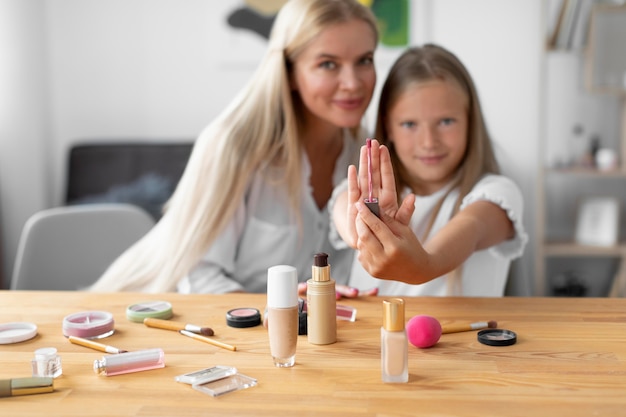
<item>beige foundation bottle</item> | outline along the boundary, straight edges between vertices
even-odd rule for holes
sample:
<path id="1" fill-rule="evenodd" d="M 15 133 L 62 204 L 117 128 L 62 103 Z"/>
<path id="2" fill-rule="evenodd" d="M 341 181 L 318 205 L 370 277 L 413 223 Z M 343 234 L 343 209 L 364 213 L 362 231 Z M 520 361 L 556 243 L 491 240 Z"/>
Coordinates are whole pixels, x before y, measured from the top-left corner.
<path id="1" fill-rule="evenodd" d="M 336 295 L 335 282 L 331 277 L 327 253 L 319 253 L 314 256 L 314 263 L 312 267 L 312 278 L 307 281 L 307 329 L 308 341 L 313 344 L 322 345 L 335 343 L 337 339 L 336 322 Z"/>

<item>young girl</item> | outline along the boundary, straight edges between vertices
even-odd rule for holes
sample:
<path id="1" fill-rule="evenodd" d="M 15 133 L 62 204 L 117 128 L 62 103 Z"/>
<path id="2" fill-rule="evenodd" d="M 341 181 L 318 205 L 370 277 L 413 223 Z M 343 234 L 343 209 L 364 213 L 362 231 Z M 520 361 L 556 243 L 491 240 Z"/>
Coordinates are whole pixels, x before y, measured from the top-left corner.
<path id="1" fill-rule="evenodd" d="M 510 261 L 522 255 L 527 239 L 522 223 L 523 198 L 519 189 L 510 179 L 500 175 L 474 84 L 465 67 L 452 53 L 435 45 L 409 49 L 393 65 L 381 92 L 376 131 L 377 140 L 371 142 L 371 175 L 368 175 L 368 149 L 362 147 L 358 177 L 354 166 L 349 168 L 348 191 L 338 196 L 333 211 L 338 233 L 352 247 L 358 249 L 358 259 L 353 268 L 350 284 L 357 287 L 378 286 L 381 295 L 432 295 L 501 296 L 504 292 Z M 368 197 L 370 184 L 373 188 L 373 196 L 379 199 L 381 219 L 377 218 L 362 202 Z"/>
<path id="2" fill-rule="evenodd" d="M 201 135 L 196 144 L 181 180 L 162 218 L 152 231 L 119 258 L 91 288 L 95 291 L 135 291 L 158 292 L 178 290 L 184 292 L 222 293 L 238 291 L 265 292 L 268 266 L 287 264 L 297 267 L 300 281 L 309 279 L 315 253 L 328 252 L 334 275 L 339 284 L 346 284 L 353 255 L 351 250 L 335 250 L 328 241 L 329 219 L 327 204 L 334 186 L 345 179 L 347 167 L 358 159 L 358 147 L 365 139 L 360 131 L 362 117 L 371 99 L 376 79 L 373 57 L 378 40 L 376 21 L 370 10 L 355 0 L 290 0 L 278 13 L 271 34 L 267 51 L 250 83 Z"/>

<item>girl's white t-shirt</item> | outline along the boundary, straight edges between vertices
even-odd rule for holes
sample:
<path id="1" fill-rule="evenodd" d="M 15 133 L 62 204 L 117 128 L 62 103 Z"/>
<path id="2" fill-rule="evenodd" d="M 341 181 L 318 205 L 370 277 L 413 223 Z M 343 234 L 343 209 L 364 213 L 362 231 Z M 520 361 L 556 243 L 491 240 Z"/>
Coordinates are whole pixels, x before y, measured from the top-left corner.
<path id="1" fill-rule="evenodd" d="M 356 258 L 353 263 L 349 282 L 351 286 L 363 290 L 377 287 L 381 296 L 441 296 L 452 295 L 475 296 L 503 296 L 511 261 L 522 255 L 528 238 L 522 223 L 523 201 L 521 190 L 512 180 L 505 176 L 489 174 L 484 176 L 463 199 L 460 210 L 477 201 L 486 200 L 498 205 L 505 210 L 515 229 L 515 236 L 511 239 L 481 251 L 477 251 L 468 258 L 463 265 L 461 282 L 450 286 L 458 289 L 456 293 L 449 293 L 447 281 L 451 273 L 434 279 L 426 283 L 416 285 L 395 281 L 374 278 L 367 273 Z M 446 193 L 449 187 L 445 187 L 430 196 L 416 196 L 415 209 L 410 225 L 418 238 L 422 237 L 437 203 Z M 434 236 L 451 218 L 454 205 L 460 192 L 456 188 L 447 195 L 428 236 Z M 333 229 L 332 235 L 335 240 L 338 235 Z M 410 190 L 405 189 L 403 195 L 409 194 Z"/>

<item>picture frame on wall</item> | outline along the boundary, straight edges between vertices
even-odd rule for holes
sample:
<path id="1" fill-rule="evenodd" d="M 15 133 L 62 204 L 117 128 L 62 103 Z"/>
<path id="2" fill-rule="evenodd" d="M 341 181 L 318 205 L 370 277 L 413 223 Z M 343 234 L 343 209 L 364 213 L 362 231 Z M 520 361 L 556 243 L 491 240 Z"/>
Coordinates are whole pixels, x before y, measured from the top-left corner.
<path id="1" fill-rule="evenodd" d="M 619 221 L 620 203 L 618 199 L 613 197 L 591 197 L 583 199 L 578 208 L 575 236 L 576 243 L 583 245 L 607 247 L 616 245 L 618 241 L 619 229 Z"/>

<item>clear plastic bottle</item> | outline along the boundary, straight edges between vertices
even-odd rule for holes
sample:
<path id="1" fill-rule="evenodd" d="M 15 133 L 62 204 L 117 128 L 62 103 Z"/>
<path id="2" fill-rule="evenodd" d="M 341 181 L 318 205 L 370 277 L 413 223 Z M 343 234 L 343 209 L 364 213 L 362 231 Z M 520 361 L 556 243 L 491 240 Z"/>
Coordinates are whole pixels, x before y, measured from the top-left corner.
<path id="1" fill-rule="evenodd" d="M 105 356 L 100 360 L 95 360 L 93 366 L 95 372 L 100 375 L 110 376 L 160 368 L 165 367 L 164 351 L 159 348 L 114 354 Z"/>
<path id="2" fill-rule="evenodd" d="M 382 378 L 383 382 L 396 383 L 404 383 L 408 382 L 408 341 L 405 328 L 404 300 L 399 298 L 392 299 L 383 301 L 383 325 L 381 328 L 381 362 Z"/>

